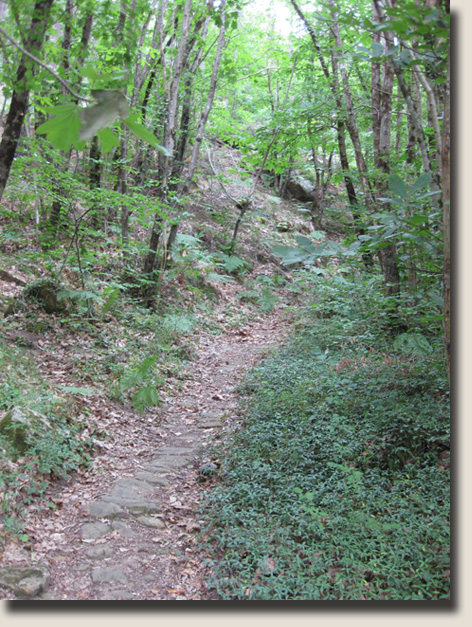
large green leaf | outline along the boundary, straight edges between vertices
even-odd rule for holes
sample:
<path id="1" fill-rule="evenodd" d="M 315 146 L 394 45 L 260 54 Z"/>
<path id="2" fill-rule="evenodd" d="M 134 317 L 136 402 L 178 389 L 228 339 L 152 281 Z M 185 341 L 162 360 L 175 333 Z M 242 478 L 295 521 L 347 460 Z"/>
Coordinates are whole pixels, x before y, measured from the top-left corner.
<path id="1" fill-rule="evenodd" d="M 411 192 L 414 193 L 428 186 L 431 180 L 432 176 L 433 175 L 429 172 L 421 175 L 418 178 L 414 183 L 411 188 Z"/>
<path id="2" fill-rule="evenodd" d="M 408 195 L 407 189 L 403 180 L 399 176 L 394 174 L 389 177 L 389 187 L 393 194 L 399 196 L 407 201 Z"/>
<path id="3" fill-rule="evenodd" d="M 50 113 L 54 113 L 56 116 L 39 126 L 36 132 L 39 134 L 45 134 L 53 147 L 59 150 L 66 151 L 73 145 L 78 148 L 82 148 L 79 135 L 81 123 L 79 116 L 80 108 L 73 104 L 57 106 L 47 110 Z"/>
<path id="4" fill-rule="evenodd" d="M 114 147 L 118 147 L 120 144 L 118 136 L 109 128 L 105 128 L 97 132 L 97 135 L 100 143 L 101 149 L 103 153 L 107 153 L 111 152 Z"/>
<path id="5" fill-rule="evenodd" d="M 300 248 L 296 248 L 280 245 L 279 245 L 272 248 L 272 252 L 276 257 L 280 257 L 282 259 L 282 263 L 286 265 L 290 265 L 301 262 L 314 263 L 317 259 L 311 255 L 304 250 Z"/>

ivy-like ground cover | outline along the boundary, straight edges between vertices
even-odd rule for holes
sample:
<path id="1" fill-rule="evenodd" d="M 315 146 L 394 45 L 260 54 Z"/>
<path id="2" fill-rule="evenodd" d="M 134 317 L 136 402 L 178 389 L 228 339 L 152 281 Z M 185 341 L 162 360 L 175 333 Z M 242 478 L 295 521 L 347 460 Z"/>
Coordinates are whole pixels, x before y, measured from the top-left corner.
<path id="1" fill-rule="evenodd" d="M 278 354 L 255 369 L 245 382 L 248 410 L 247 424 L 218 455 L 224 461 L 218 485 L 210 492 L 203 512 L 206 520 L 203 537 L 213 550 L 213 585 L 223 599 L 284 600 L 433 600 L 449 599 L 449 524 L 450 508 L 448 383 L 439 334 L 417 320 L 416 328 L 392 332 L 388 302 L 371 281 L 341 281 L 320 284 L 316 304 L 305 312 L 304 327 Z"/>

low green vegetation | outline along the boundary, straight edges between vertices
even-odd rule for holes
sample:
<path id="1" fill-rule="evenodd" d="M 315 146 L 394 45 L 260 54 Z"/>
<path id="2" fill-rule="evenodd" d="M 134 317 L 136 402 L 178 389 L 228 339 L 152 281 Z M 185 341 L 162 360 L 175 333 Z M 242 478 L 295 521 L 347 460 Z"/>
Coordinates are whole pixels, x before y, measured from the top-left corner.
<path id="1" fill-rule="evenodd" d="M 306 307 L 290 342 L 248 376 L 242 388 L 247 401 L 247 424 L 217 455 L 224 460 L 219 482 L 207 496 L 203 540 L 212 548 L 212 584 L 223 599 L 284 600 L 432 600 L 449 598 L 449 404 L 447 371 L 434 297 L 422 299 L 423 308 L 404 308 L 404 314 L 392 317 L 392 301 L 383 295 L 376 277 L 344 278 L 340 275 L 315 279 L 310 289 L 315 303 Z"/>
<path id="2" fill-rule="evenodd" d="M 22 521 L 25 507 L 34 501 L 36 505 L 55 506 L 44 497 L 50 479 L 65 479 L 72 471 L 89 464 L 93 447 L 92 438 L 102 435 L 94 432 L 93 423 L 89 420 L 88 411 L 80 402 L 80 397 L 90 392 L 84 388 L 69 389 L 58 386 L 54 387 L 41 375 L 35 362 L 24 348 L 9 345 L 0 339 L 0 531 L 3 542 L 12 533 L 26 541 L 29 537 L 22 533 Z"/>

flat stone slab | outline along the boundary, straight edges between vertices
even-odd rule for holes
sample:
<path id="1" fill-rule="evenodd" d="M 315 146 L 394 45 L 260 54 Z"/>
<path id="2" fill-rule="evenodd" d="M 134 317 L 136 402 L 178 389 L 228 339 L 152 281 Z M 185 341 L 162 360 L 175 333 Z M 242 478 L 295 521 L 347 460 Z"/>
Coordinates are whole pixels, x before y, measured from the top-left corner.
<path id="1" fill-rule="evenodd" d="M 116 590 L 111 590 L 103 592 L 101 596 L 101 600 L 133 600 L 134 598 L 133 593 L 128 591 L 124 589 L 114 589 Z"/>
<path id="2" fill-rule="evenodd" d="M 169 485 L 169 483 L 166 479 L 155 474 L 151 472 L 143 471 L 139 471 L 141 472 L 136 473 L 136 477 L 151 484 L 155 485 L 159 485 L 165 487 Z"/>
<path id="3" fill-rule="evenodd" d="M 171 472 L 172 472 L 172 468 L 169 466 L 165 466 L 157 459 L 150 463 L 145 466 L 144 467 L 145 471 L 153 473 L 167 474 Z"/>
<path id="4" fill-rule="evenodd" d="M 112 493 L 124 491 L 133 491 L 139 493 L 144 493 L 151 492 L 153 489 L 149 484 L 144 481 L 135 478 L 128 477 L 120 479 L 115 485 L 112 490 Z"/>
<path id="5" fill-rule="evenodd" d="M 82 539 L 87 540 L 91 540 L 101 538 L 112 530 L 111 526 L 105 523 L 99 522 L 95 522 L 91 523 L 85 523 L 82 527 L 81 533 Z"/>
<path id="6" fill-rule="evenodd" d="M 147 527 L 158 529 L 164 529 L 166 526 L 164 522 L 160 519 L 156 517 L 144 516 L 138 516 L 136 520 L 143 525 Z"/>
<path id="7" fill-rule="evenodd" d="M 103 501 L 97 501 L 89 504 L 87 508 L 90 515 L 95 518 L 100 518 L 109 519 L 118 518 L 126 516 L 126 512 L 120 507 L 115 503 L 111 503 Z"/>
<path id="8" fill-rule="evenodd" d="M 127 578 L 121 569 L 113 567 L 104 568 L 98 567 L 92 570 L 91 576 L 93 583 L 118 583 L 125 582 Z"/>
<path id="9" fill-rule="evenodd" d="M 100 545 L 98 546 L 94 546 L 89 548 L 86 552 L 86 556 L 92 559 L 100 560 L 101 559 L 105 559 L 112 556 L 116 552 L 112 548 L 104 545 Z"/>
<path id="10" fill-rule="evenodd" d="M 160 504 L 156 501 L 147 499 L 143 497 L 126 495 L 121 496 L 115 495 L 103 497 L 107 502 L 117 503 L 120 507 L 126 508 L 130 513 L 143 513 L 141 514 L 159 512 L 161 508 Z"/>
<path id="11" fill-rule="evenodd" d="M 220 420 L 214 419 L 204 419 L 202 420 L 197 422 L 197 426 L 202 429 L 215 428 L 224 426 L 223 425 L 223 424 Z"/>
<path id="12" fill-rule="evenodd" d="M 161 454 L 168 455 L 180 455 L 178 456 L 192 455 L 196 454 L 197 450 L 198 449 L 186 447 L 163 447 L 158 450 L 159 457 Z"/>
<path id="13" fill-rule="evenodd" d="M 173 455 L 175 454 L 167 455 L 163 455 L 158 457 L 150 463 L 152 466 L 156 465 L 166 466 L 170 468 L 170 469 L 183 467 L 188 465 L 193 461 L 193 456 L 183 455 Z"/>

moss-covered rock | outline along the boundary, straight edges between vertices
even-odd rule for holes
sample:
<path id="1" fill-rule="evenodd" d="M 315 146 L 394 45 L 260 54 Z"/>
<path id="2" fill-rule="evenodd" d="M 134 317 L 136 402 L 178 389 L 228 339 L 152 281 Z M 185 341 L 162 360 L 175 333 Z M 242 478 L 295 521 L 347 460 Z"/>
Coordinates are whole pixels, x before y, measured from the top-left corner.
<path id="1" fill-rule="evenodd" d="M 0 569 L 0 585 L 12 591 L 13 594 L 21 598 L 28 598 L 37 596 L 48 589 L 50 579 L 50 575 L 46 567 L 37 565 L 33 567 L 29 566 L 13 566 L 5 567 Z"/>
<path id="2" fill-rule="evenodd" d="M 31 409 L 24 409 L 14 408 L 4 416 L 0 422 L 0 435 L 8 441 L 14 452 L 15 457 L 18 457 L 25 453 L 38 436 L 46 430 L 51 430 L 52 426 L 48 419 L 43 415 Z"/>
<path id="3" fill-rule="evenodd" d="M 0 294 L 0 317 L 5 317 L 15 312 L 16 302 L 14 298 L 6 296 Z"/>

